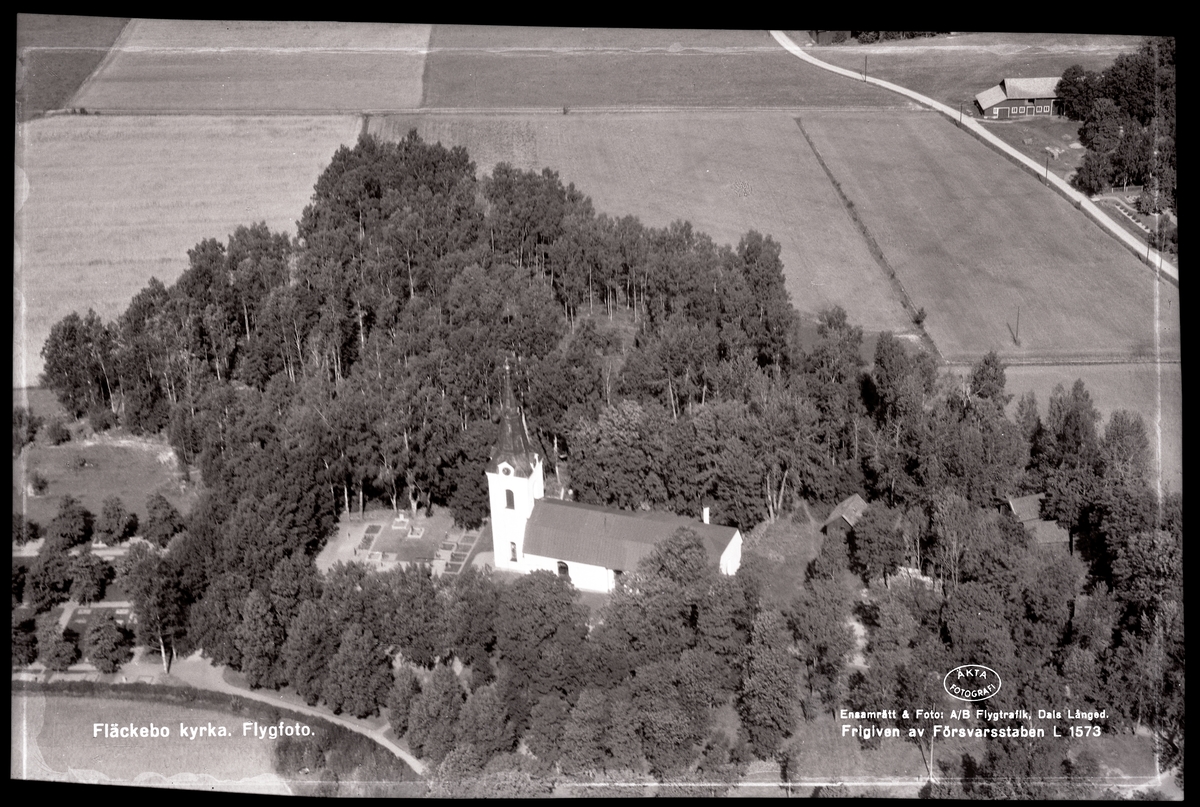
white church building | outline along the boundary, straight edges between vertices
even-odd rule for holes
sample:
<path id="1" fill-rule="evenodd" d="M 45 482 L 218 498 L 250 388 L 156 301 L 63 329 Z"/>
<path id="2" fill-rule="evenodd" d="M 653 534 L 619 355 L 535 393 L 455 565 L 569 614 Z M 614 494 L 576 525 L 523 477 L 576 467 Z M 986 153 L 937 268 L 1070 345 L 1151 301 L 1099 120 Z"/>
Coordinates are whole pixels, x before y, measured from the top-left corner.
<path id="1" fill-rule="evenodd" d="M 611 592 L 623 573 L 635 570 L 641 558 L 649 554 L 657 542 L 671 536 L 679 527 L 688 527 L 700 537 L 710 558 L 717 560 L 722 574 L 733 575 L 740 565 L 742 538 L 737 528 L 707 524 L 707 507 L 704 523 L 662 512 L 642 511 L 636 512 L 545 498 L 542 458 L 532 450 L 524 421 L 514 404 L 506 366 L 505 389 L 499 436 L 486 471 L 489 490 L 490 520 L 496 569 L 526 573 L 541 569 L 566 577 L 581 591 Z"/>

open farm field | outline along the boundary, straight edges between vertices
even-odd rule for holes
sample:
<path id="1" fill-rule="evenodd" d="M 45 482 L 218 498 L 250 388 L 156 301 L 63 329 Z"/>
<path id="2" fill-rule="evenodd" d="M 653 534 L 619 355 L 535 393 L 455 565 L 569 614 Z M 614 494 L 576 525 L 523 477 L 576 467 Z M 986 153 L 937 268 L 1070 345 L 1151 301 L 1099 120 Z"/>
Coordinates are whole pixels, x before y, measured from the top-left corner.
<path id="1" fill-rule="evenodd" d="M 43 365 L 39 354 L 53 324 L 70 312 L 93 308 L 106 320 L 115 318 L 153 275 L 170 284 L 187 266 L 187 251 L 208 236 L 224 241 L 237 226 L 264 220 L 272 230 L 292 232 L 320 174 L 340 145 L 355 143 L 361 122 L 356 117 L 153 117 L 61 116 L 28 123 L 18 127 L 15 234 L 18 247 L 14 269 L 14 387 L 34 386 Z"/>
<path id="2" fill-rule="evenodd" d="M 83 86 L 70 105 L 103 112 L 264 113 L 360 112 L 364 110 L 414 108 L 420 103 L 424 60 L 431 27 L 424 25 L 352 23 L 274 22 L 135 19 L 96 75 Z"/>
<path id="3" fill-rule="evenodd" d="M 1014 415 L 1017 402 L 1022 394 L 1031 390 L 1036 396 L 1042 418 L 1046 418 L 1049 398 L 1055 386 L 1060 383 L 1069 390 L 1076 379 L 1082 379 L 1105 424 L 1114 410 L 1123 409 L 1142 415 L 1152 447 L 1154 468 L 1161 462 L 1161 487 L 1182 492 L 1183 415 L 1182 365 L 1177 363 L 1157 365 L 1149 363 L 1119 365 L 1107 364 L 1064 366 L 1009 366 L 1006 371 L 1006 390 L 1015 396 L 1010 405 L 1010 415 Z"/>
<path id="4" fill-rule="evenodd" d="M 174 453 L 165 440 L 111 437 L 105 435 L 90 440 L 72 441 L 59 446 L 51 446 L 40 441 L 25 448 L 20 457 L 13 459 L 13 512 L 21 512 L 44 527 L 55 517 L 63 496 L 71 495 L 96 516 L 100 515 L 105 498 L 119 495 L 128 511 L 136 512 L 142 525 L 147 521 L 146 501 L 153 493 L 160 493 L 186 516 L 200 493 L 198 481 L 183 485 Z M 48 481 L 46 493 L 40 496 L 29 496 L 26 484 L 36 471 Z"/>
<path id="5" fill-rule="evenodd" d="M 682 106 L 686 107 L 907 106 L 907 100 L 884 90 L 854 82 L 805 64 L 783 50 L 766 31 L 703 31 L 437 26 L 433 29 L 426 65 L 423 108 L 537 108 L 639 106 Z"/>
<path id="6" fill-rule="evenodd" d="M 769 111 L 749 116 L 733 111 L 681 112 L 545 114 L 440 113 L 371 117 L 368 130 L 382 137 L 398 138 L 414 127 L 426 141 L 466 147 L 481 174 L 490 172 L 499 160 L 527 170 L 550 167 L 593 199 L 597 211 L 614 216 L 637 215 L 648 226 L 662 227 L 683 218 L 718 242 L 734 244 L 751 228 L 770 235 L 781 244 L 786 284 L 793 304 L 802 311 L 813 312 L 841 303 L 855 322 L 896 330 L 911 329 L 911 323 L 789 115 Z"/>
<path id="7" fill-rule="evenodd" d="M 128 22 L 126 18 L 17 14 L 17 84 L 16 89 L 17 121 L 26 121 L 46 111 L 64 108 L 80 86 L 101 62 Z"/>
<path id="8" fill-rule="evenodd" d="M 914 90 L 953 107 L 962 102 L 965 114 L 972 114 L 974 96 L 1007 78 L 1059 76 L 1071 65 L 1079 64 L 1087 69 L 1100 70 L 1110 65 L 1118 54 L 1135 52 L 1142 39 L 1135 36 L 981 33 L 936 38 L 895 41 L 865 45 L 852 44 L 810 48 L 811 55 L 838 67 L 859 71 L 863 69 L 865 56 L 867 74 Z"/>
<path id="9" fill-rule="evenodd" d="M 1151 271 L 1066 201 L 1020 169 L 937 115 L 834 111 L 805 113 L 799 120 L 915 304 L 927 311 L 926 329 L 946 359 L 972 361 L 992 349 L 1010 361 L 1154 359 L 1157 327 L 1159 357 L 1180 357 L 1178 288 L 1157 282 Z"/>
<path id="10" fill-rule="evenodd" d="M 31 413 L 47 422 L 55 417 L 67 421 L 71 420 L 50 389 L 39 387 L 13 388 L 13 407 L 22 406 L 29 409 Z"/>
<path id="11" fill-rule="evenodd" d="M 242 717 L 218 711 L 156 702 L 30 694 L 12 696 L 11 777 L 15 779 L 130 785 L 212 791 L 288 795 L 292 792 L 273 769 L 273 741 L 242 737 Z M 169 738 L 109 739 L 93 738 L 93 723 L 169 727 Z M 185 739 L 180 734 L 180 723 L 190 726 L 224 726 L 233 737 Z"/>

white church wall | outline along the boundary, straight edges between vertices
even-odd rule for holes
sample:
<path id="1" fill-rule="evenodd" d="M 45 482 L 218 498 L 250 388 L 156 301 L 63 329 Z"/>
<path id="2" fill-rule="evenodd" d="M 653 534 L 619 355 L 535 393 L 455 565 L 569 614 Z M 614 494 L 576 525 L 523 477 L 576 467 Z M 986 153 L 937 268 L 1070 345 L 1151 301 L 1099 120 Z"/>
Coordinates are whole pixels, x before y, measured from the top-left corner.
<path id="1" fill-rule="evenodd" d="M 613 575 L 612 571 L 600 566 L 574 562 L 568 562 L 568 574 L 575 587 L 580 590 L 596 592 L 607 592 L 613 589 Z M 524 571 L 546 570 L 557 574 L 559 560 L 552 558 L 528 554 L 524 556 Z"/>

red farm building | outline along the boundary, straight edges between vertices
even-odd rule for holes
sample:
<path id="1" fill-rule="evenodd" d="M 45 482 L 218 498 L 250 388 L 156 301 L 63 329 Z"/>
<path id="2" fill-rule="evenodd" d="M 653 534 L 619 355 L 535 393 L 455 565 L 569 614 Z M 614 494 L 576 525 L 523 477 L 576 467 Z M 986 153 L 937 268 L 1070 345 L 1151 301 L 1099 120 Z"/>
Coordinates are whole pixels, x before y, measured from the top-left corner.
<path id="1" fill-rule="evenodd" d="M 975 101 L 980 114 L 987 118 L 1000 120 L 1022 117 L 1062 115 L 1061 99 L 1056 95 L 1056 87 L 1059 81 L 1059 77 L 1042 77 L 1038 78 L 1006 78 L 997 85 L 977 95 Z"/>

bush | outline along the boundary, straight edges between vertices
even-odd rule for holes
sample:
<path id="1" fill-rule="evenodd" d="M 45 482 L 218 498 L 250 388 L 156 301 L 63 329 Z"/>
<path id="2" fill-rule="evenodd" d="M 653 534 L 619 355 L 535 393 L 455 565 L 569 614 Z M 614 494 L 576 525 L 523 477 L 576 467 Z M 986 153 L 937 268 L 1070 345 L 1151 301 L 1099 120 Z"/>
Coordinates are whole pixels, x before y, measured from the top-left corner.
<path id="1" fill-rule="evenodd" d="M 18 546 L 35 541 L 40 537 L 41 529 L 39 525 L 34 521 L 25 519 L 23 515 L 18 513 L 13 513 L 13 542 Z"/>
<path id="2" fill-rule="evenodd" d="M 74 633 L 60 631 L 56 622 L 51 622 L 38 635 L 39 656 L 48 669 L 54 671 L 65 671 L 79 659 L 79 652 Z"/>
<path id="3" fill-rule="evenodd" d="M 926 314 L 925 309 L 921 306 L 913 317 L 913 322 L 918 326 L 922 325 L 926 318 Z"/>
<path id="4" fill-rule="evenodd" d="M 115 414 L 111 409 L 103 407 L 98 407 L 91 410 L 88 414 L 88 421 L 93 431 L 99 433 L 107 430 L 117 425 L 117 419 Z"/>
<path id="5" fill-rule="evenodd" d="M 49 482 L 43 475 L 36 471 L 31 474 L 29 483 L 33 494 L 38 496 L 43 495 L 47 492 Z"/>
<path id="6" fill-rule="evenodd" d="M 70 441 L 71 437 L 71 433 L 61 420 L 55 419 L 48 424 L 45 429 L 45 433 L 47 438 L 53 445 L 57 446 Z"/>
<path id="7" fill-rule="evenodd" d="M 18 406 L 13 409 L 13 450 L 14 456 L 18 456 L 25 445 L 32 443 L 42 425 L 42 418 L 32 414 L 26 407 Z"/>
<path id="8" fill-rule="evenodd" d="M 836 31 L 831 41 L 835 44 L 844 44 L 847 40 L 847 34 L 843 31 Z"/>
<path id="9" fill-rule="evenodd" d="M 872 44 L 879 40 L 879 31 L 861 31 L 856 34 L 857 41 L 861 44 Z"/>

